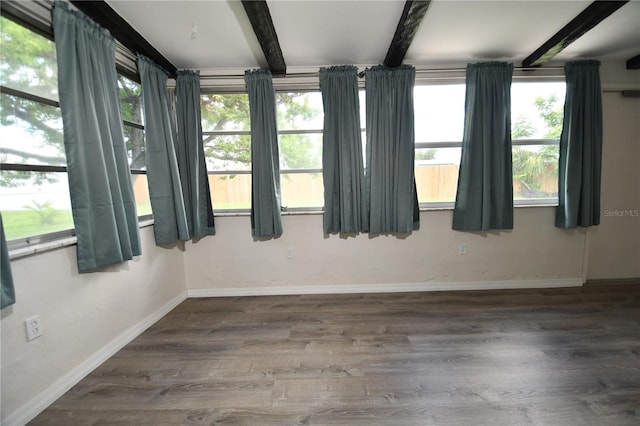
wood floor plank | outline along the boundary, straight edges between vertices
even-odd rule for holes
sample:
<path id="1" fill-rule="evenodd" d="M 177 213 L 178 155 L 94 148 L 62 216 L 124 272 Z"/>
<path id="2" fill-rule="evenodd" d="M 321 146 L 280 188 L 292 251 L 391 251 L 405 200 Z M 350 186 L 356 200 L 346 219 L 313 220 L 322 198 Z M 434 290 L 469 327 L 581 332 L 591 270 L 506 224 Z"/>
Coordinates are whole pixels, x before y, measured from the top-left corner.
<path id="1" fill-rule="evenodd" d="M 188 299 L 109 359 L 33 420 L 32 425 L 343 425 L 640 425 L 640 285 L 619 285 L 558 289 L 380 294 L 280 296 Z"/>

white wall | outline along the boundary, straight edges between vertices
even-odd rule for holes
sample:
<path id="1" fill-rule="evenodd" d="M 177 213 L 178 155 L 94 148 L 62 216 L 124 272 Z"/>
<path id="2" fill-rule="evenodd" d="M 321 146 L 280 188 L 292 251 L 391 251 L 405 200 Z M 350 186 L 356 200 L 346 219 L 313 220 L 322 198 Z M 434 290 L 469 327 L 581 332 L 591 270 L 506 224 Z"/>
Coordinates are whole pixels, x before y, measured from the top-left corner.
<path id="1" fill-rule="evenodd" d="M 60 249 L 12 261 L 17 303 L 11 307 L 2 310 L 1 331 L 1 424 L 22 423 L 38 412 L 34 407 L 44 408 L 59 396 L 60 390 L 74 384 L 105 358 L 184 299 L 184 274 L 182 252 L 176 249 L 164 249 L 155 246 L 152 226 L 141 229 L 143 255 L 131 261 L 93 273 L 77 274 L 75 246 Z M 42 336 L 30 342 L 26 341 L 24 320 L 34 315 L 40 315 Z"/>
<path id="2" fill-rule="evenodd" d="M 434 211 L 421 213 L 421 229 L 403 239 L 393 236 L 370 237 L 366 234 L 346 239 L 335 235 L 324 238 L 321 215 L 283 216 L 284 235 L 278 239 L 256 242 L 252 241 L 249 217 L 217 217 L 217 236 L 186 245 L 185 265 L 187 289 L 190 295 L 245 294 L 247 288 L 259 293 L 269 293 L 268 287 L 289 288 L 291 292 L 309 292 L 311 288 L 321 286 L 345 286 L 350 290 L 358 290 L 358 286 L 391 284 L 388 288 L 403 287 L 430 289 L 434 284 L 509 281 L 547 281 L 573 279 L 581 283 L 585 237 L 585 230 L 561 230 L 554 227 L 554 208 L 545 207 L 515 209 L 515 230 L 506 232 L 472 233 L 457 232 L 451 229 L 452 211 Z M 467 242 L 467 255 L 458 255 L 458 244 Z M 289 247 L 294 249 L 294 259 L 288 259 L 286 255 Z"/>
<path id="3" fill-rule="evenodd" d="M 635 278 L 640 277 L 640 98 L 623 98 L 620 93 L 603 93 L 604 134 L 602 172 L 601 225 L 590 229 L 589 244 L 588 279 Z M 602 70 L 603 87 L 626 88 L 634 88 L 640 91 L 640 70 L 629 71 L 621 64 L 604 64 Z"/>

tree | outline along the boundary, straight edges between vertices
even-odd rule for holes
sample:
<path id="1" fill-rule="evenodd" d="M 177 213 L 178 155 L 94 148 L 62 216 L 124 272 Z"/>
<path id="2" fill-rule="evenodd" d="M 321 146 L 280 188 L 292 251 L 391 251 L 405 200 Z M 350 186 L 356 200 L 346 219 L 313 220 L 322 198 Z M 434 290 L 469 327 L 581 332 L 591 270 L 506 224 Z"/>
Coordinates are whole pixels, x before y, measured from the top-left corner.
<path id="1" fill-rule="evenodd" d="M 142 124 L 142 102 L 141 85 L 127 78 L 120 75 L 118 78 L 118 84 L 121 103 L 121 111 L 123 120 L 135 123 Z M 130 168 L 136 170 L 142 169 L 146 166 L 145 157 L 145 149 L 144 132 L 140 129 L 124 124 L 124 134 L 130 161 Z"/>
<path id="2" fill-rule="evenodd" d="M 420 149 L 415 155 L 415 160 L 431 160 L 435 159 L 437 153 L 437 149 Z"/>
<path id="3" fill-rule="evenodd" d="M 210 94 L 202 96 L 202 110 L 203 130 L 208 131 L 250 131 L 250 118 L 248 96 L 244 94 Z M 251 156 L 251 139 L 249 135 L 204 135 L 205 156 L 210 159 L 211 166 L 216 170 L 235 169 L 241 170 L 250 168 Z M 282 134 L 279 139 L 279 144 L 282 167 L 287 169 L 320 168 L 320 152 L 317 148 L 312 136 L 303 134 Z M 305 93 L 278 93 L 276 97 L 278 112 L 278 129 L 294 129 L 301 123 L 311 120 L 319 114 L 318 110 L 309 104 L 309 100 Z"/>
<path id="4" fill-rule="evenodd" d="M 35 94 L 42 97 L 55 98 L 57 94 L 57 75 L 55 49 L 52 42 L 3 17 L 0 20 L 0 41 L 2 45 L 2 60 L 0 64 L 1 82 L 5 86 Z M 27 163 L 41 163 L 53 165 L 65 165 L 64 151 L 59 112 L 57 108 L 2 93 L 0 100 L 0 123 L 3 127 L 17 126 L 33 136 L 37 143 L 29 149 L 20 149 L 20 145 L 4 146 L 0 155 L 0 162 Z M 55 176 L 50 174 L 5 171 L 0 176 L 0 187 L 16 186 L 30 182 L 36 185 L 56 181 Z"/>
<path id="5" fill-rule="evenodd" d="M 53 100 L 57 99 L 57 69 L 55 47 L 53 42 L 2 16 L 0 38 L 2 45 L 2 62 L 0 66 L 2 84 L 11 88 Z M 66 165 L 61 118 L 59 108 L 9 95 L 2 94 L 1 102 L 0 125 L 9 127 L 14 126 L 29 134 L 30 138 L 35 144 L 28 149 L 20 149 L 20 144 L 13 144 L 9 147 L 3 147 L 0 156 L 0 162 L 62 166 Z M 118 81 L 123 119 L 136 123 L 142 123 L 141 110 L 141 89 L 139 84 L 120 76 Z M 144 136 L 141 130 L 125 125 L 124 132 L 132 168 L 143 168 L 145 164 L 144 153 Z M 5 187 L 26 184 L 40 185 L 46 182 L 53 182 L 57 180 L 55 174 L 50 174 L 23 172 L 3 172 L 0 176 L 0 185 Z"/>
<path id="6" fill-rule="evenodd" d="M 514 180 L 519 182 L 526 197 L 537 197 L 543 195 L 542 191 L 540 177 L 549 172 L 556 176 L 558 172 L 558 147 L 554 145 L 545 145 L 536 151 L 522 147 L 514 147 L 512 151 L 512 165 Z M 537 96 L 535 103 L 539 115 L 545 123 L 545 139 L 558 139 L 562 130 L 563 111 L 556 95 L 554 94 L 546 98 Z M 526 116 L 519 115 L 512 127 L 512 139 L 528 138 L 534 134 L 535 128 Z"/>
<path id="7" fill-rule="evenodd" d="M 535 103 L 540 116 L 544 121 L 547 127 L 547 131 L 544 136 L 545 138 L 554 139 L 560 138 L 563 122 L 563 106 L 559 104 L 557 96 L 554 94 L 546 98 L 540 96 L 536 98 Z"/>
<path id="8" fill-rule="evenodd" d="M 57 99 L 57 73 L 55 47 L 53 42 L 2 16 L 1 21 L 2 62 L 0 67 L 2 85 L 50 99 Z M 8 95 L 1 94 L 1 125 L 9 127 L 14 126 L 31 135 L 36 144 L 32 149 L 21 149 L 18 144 L 3 147 L 0 162 L 29 164 L 66 165 L 60 113 L 58 108 Z M 249 109 L 247 94 L 203 96 L 203 127 L 207 130 L 249 130 Z M 206 154 L 217 169 L 230 165 L 242 169 L 250 168 L 250 135 L 227 135 L 214 137 L 209 135 L 204 138 Z M 301 168 L 320 167 L 320 152 L 311 135 L 280 135 L 281 165 L 285 168 Z M 294 124 L 312 119 L 319 112 L 308 104 L 308 98 L 301 93 L 283 93 L 277 95 L 279 128 L 294 129 Z M 119 75 L 118 85 L 120 93 L 122 114 L 125 121 L 142 123 L 141 108 L 141 85 Z M 144 150 L 144 132 L 125 124 L 124 133 L 132 169 L 141 169 L 145 166 Z M 14 186 L 28 183 L 38 185 L 56 180 L 56 176 L 52 174 L 21 172 L 3 172 L 0 178 L 0 186 Z"/>
<path id="9" fill-rule="evenodd" d="M 519 139 L 529 137 L 534 134 L 535 128 L 527 116 L 523 114 L 519 114 L 514 123 L 512 127 L 511 133 L 512 139 Z"/>

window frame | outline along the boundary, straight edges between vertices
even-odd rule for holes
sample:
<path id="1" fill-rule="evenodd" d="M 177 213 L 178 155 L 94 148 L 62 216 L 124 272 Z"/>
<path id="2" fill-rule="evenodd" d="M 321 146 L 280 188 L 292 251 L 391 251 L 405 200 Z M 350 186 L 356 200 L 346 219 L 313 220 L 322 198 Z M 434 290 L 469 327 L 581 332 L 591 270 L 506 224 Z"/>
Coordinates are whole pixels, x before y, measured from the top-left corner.
<path id="1" fill-rule="evenodd" d="M 251 130 L 219 130 L 217 131 L 202 131 L 203 136 L 251 136 Z M 317 213 L 323 211 L 324 206 L 292 207 L 281 205 L 281 212 L 286 213 Z M 302 135 L 306 134 L 323 135 L 323 129 L 289 129 L 285 130 L 277 129 L 278 142 L 281 135 Z M 207 175 L 252 175 L 251 164 L 247 170 L 207 170 Z M 230 214 L 247 214 L 251 212 L 251 208 L 246 208 L 216 209 L 215 200 L 212 199 L 213 208 L 215 213 L 223 215 Z M 316 173 L 322 175 L 323 168 L 296 169 L 284 169 L 280 168 L 280 175 Z M 310 88 L 300 89 L 284 87 L 280 87 L 275 90 L 276 95 L 279 93 L 320 93 L 319 89 L 312 89 Z M 244 91 L 201 90 L 200 96 L 210 95 L 221 96 L 230 95 L 245 94 L 248 92 Z"/>
<path id="2" fill-rule="evenodd" d="M 62 230 L 13 239 L 7 241 L 7 247 L 10 252 L 18 251 L 41 244 L 46 244 L 67 239 L 76 238 L 75 227 Z M 7 8 L 3 5 L 1 16 L 30 31 L 35 35 L 43 37 L 48 40 L 54 42 L 52 28 L 47 32 L 37 19 L 33 19 L 29 16 L 12 7 Z M 37 164 L 0 163 L 0 171 L 12 171 L 46 173 L 67 173 L 67 167 Z M 13 96 L 20 99 L 45 105 L 60 109 L 59 101 L 5 86 L 0 84 L 0 92 L 4 95 Z M 140 76 L 118 63 L 116 63 L 117 74 L 141 85 Z M 144 125 L 123 119 L 123 126 L 144 130 Z M 138 215 L 138 222 L 153 220 L 153 214 Z M 130 169 L 130 175 L 146 174 L 146 170 L 138 169 Z"/>
<path id="3" fill-rule="evenodd" d="M 514 71 L 513 83 L 528 83 L 551 82 L 564 83 L 564 75 L 553 68 L 546 74 L 533 77 L 520 70 Z M 416 86 L 438 85 L 465 84 L 465 79 L 463 75 L 456 76 L 446 75 L 450 70 L 443 70 L 441 75 L 435 71 L 433 76 L 420 77 L 416 79 Z M 513 207 L 542 206 L 558 206 L 558 197 L 544 198 L 514 199 Z M 416 140 L 414 144 L 414 149 L 462 148 L 462 141 L 443 141 L 427 142 Z M 511 147 L 548 145 L 559 146 L 559 138 L 513 139 Z M 282 81 L 275 89 L 276 93 L 288 93 L 319 92 L 317 86 L 301 88 L 295 83 L 288 84 Z M 419 207 L 421 211 L 438 210 L 452 210 L 455 206 L 455 199 L 454 201 L 420 202 Z M 226 90 L 220 86 L 215 88 L 207 87 L 202 88 L 201 95 L 213 95 L 246 94 L 246 91 L 236 89 Z M 283 206 L 282 211 L 293 213 L 320 213 L 324 210 L 324 206 L 312 207 L 291 207 Z M 278 130 L 278 137 L 282 134 L 323 134 L 323 129 L 306 129 L 302 130 Z M 250 131 L 205 131 L 202 135 L 213 136 L 236 135 L 251 135 Z M 316 169 L 282 169 L 279 174 L 312 173 L 323 174 L 323 168 Z M 208 171 L 208 175 L 219 175 L 238 174 L 251 175 L 251 168 L 247 170 Z M 215 201 L 213 199 L 214 209 L 217 214 L 244 214 L 249 213 L 251 209 L 226 209 L 215 210 Z M 360 81 L 359 90 L 364 90 L 364 82 Z M 361 131 L 366 134 L 366 128 L 362 126 Z M 461 70 L 452 70 L 458 73 Z"/>
<path id="4" fill-rule="evenodd" d="M 551 198 L 513 199 L 513 207 L 542 206 L 558 206 L 558 197 Z M 535 78 L 525 75 L 514 75 L 512 83 L 528 83 L 553 82 L 564 83 L 564 75 L 554 75 Z M 415 149 L 462 148 L 462 140 L 458 141 L 447 141 L 423 142 L 415 140 Z M 512 147 L 523 146 L 550 145 L 559 147 L 560 142 L 559 138 L 541 139 L 512 139 Z M 438 78 L 434 80 L 426 78 L 416 82 L 416 86 L 439 85 L 465 84 L 465 77 L 452 77 L 450 78 Z M 455 200 L 450 202 L 420 202 L 419 207 L 421 211 L 432 210 L 453 209 L 455 206 Z"/>

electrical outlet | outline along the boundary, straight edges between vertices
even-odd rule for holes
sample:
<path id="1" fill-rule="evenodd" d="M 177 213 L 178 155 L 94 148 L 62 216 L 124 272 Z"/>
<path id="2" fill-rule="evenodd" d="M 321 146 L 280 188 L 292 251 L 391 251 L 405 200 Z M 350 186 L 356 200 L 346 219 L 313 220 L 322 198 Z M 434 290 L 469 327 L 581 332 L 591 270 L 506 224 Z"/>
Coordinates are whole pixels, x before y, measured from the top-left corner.
<path id="1" fill-rule="evenodd" d="M 31 341 L 41 336 L 42 332 L 39 315 L 36 315 L 25 320 L 26 333 L 28 341 Z"/>
<path id="2" fill-rule="evenodd" d="M 459 255 L 466 255 L 467 253 L 467 243 L 459 243 L 458 252 Z"/>
<path id="3" fill-rule="evenodd" d="M 289 259 L 293 259 L 294 257 L 294 248 L 292 247 L 287 247 L 286 252 L 286 258 Z"/>

